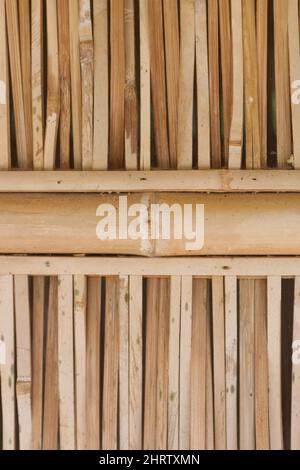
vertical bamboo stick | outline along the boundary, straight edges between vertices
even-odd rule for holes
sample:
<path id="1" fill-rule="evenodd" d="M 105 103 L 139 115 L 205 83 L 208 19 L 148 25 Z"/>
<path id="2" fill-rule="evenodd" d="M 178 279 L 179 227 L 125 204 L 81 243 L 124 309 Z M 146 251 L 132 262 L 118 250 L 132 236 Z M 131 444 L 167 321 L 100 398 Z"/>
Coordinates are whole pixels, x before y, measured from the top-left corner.
<path id="1" fill-rule="evenodd" d="M 117 450 L 118 434 L 118 365 L 119 343 L 119 337 L 118 324 L 119 320 L 118 303 L 118 278 L 106 278 L 106 299 L 105 322 L 104 362 L 103 398 L 102 425 L 102 448 L 109 450 Z"/>
<path id="2" fill-rule="evenodd" d="M 181 320 L 180 343 L 180 389 L 179 410 L 180 414 L 179 421 L 179 449 L 186 450 L 190 448 L 190 434 L 191 414 L 190 416 L 191 392 L 190 384 L 191 376 L 191 347 L 192 325 L 192 277 L 183 275 L 181 283 Z"/>
<path id="3" fill-rule="evenodd" d="M 44 133 L 43 110 L 43 21 L 44 5 L 42 0 L 32 0 L 31 5 L 31 24 L 32 70 L 32 82 L 31 86 L 32 90 L 32 117 L 33 139 L 33 168 L 36 170 L 42 170 L 44 167 Z"/>
<path id="4" fill-rule="evenodd" d="M 214 385 L 214 407 L 215 429 L 215 446 L 216 450 L 226 449 L 226 394 L 225 371 L 225 334 L 224 301 L 224 296 L 223 277 L 214 277 L 212 280 L 212 290 L 213 334 Z"/>
<path id="5" fill-rule="evenodd" d="M 181 0 L 180 5 L 180 64 L 179 87 L 178 122 L 178 169 L 192 169 L 193 161 L 193 116 L 194 78 L 195 56 L 195 0 Z"/>
<path id="6" fill-rule="evenodd" d="M 212 168 L 221 168 L 221 141 L 220 118 L 220 107 L 219 84 L 219 34 L 218 11 L 218 5 L 217 0 L 210 0 L 208 3 L 208 40 L 209 62 L 209 77 L 210 99 L 210 117 L 211 139 L 211 162 Z"/>
<path id="7" fill-rule="evenodd" d="M 71 119 L 71 114 L 70 110 L 71 104 L 71 88 L 70 65 L 70 43 L 69 20 L 69 0 L 60 0 L 58 3 L 58 24 L 59 46 L 59 64 L 60 86 L 60 99 L 61 103 L 60 122 L 60 169 L 66 169 L 70 168 L 70 141 Z"/>
<path id="8" fill-rule="evenodd" d="M 168 381 L 168 387 L 169 391 L 168 396 L 168 443 L 167 448 L 170 450 L 179 450 L 179 373 L 180 335 L 180 319 L 181 289 L 181 276 L 172 276 L 170 282 L 170 305 L 169 328 L 169 363 L 168 372 L 169 376 Z"/>
<path id="9" fill-rule="evenodd" d="M 197 91 L 197 114 L 198 136 L 198 168 L 201 169 L 209 168 L 211 159 L 210 140 L 210 108 L 208 64 L 207 10 L 206 0 L 195 0 L 195 24 L 196 46 L 196 69 Z"/>
<path id="10" fill-rule="evenodd" d="M 69 20 L 70 42 L 70 59 L 71 81 L 71 93 L 72 115 L 72 134 L 74 158 L 74 168 L 78 170 L 82 169 L 82 107 L 81 84 L 80 56 L 79 33 L 79 8 L 78 1 L 69 0 Z"/>
<path id="11" fill-rule="evenodd" d="M 140 170 L 150 170 L 151 166 L 150 156 L 151 154 L 151 123 L 150 100 L 150 55 L 149 32 L 148 0 L 140 0 L 139 5 L 140 27 Z"/>
<path id="12" fill-rule="evenodd" d="M 16 388 L 19 430 L 19 446 L 20 450 L 30 450 L 32 447 L 32 427 L 31 404 L 31 324 L 29 298 L 29 293 L 28 276 L 19 275 L 21 276 L 14 276 L 15 317 L 16 327 L 16 341 L 17 377 Z"/>
<path id="13" fill-rule="evenodd" d="M 93 0 L 93 16 L 94 38 L 94 125 L 93 148 L 93 170 L 106 170 L 108 167 L 108 150 L 109 128 L 109 74 L 108 33 L 108 4 L 107 0 Z"/>
<path id="14" fill-rule="evenodd" d="M 78 275 L 74 275 L 74 331 L 75 353 L 75 369 L 76 413 L 76 434 L 77 450 L 84 450 L 86 447 L 86 325 L 87 303 L 87 280 L 86 276 Z"/>
<path id="15" fill-rule="evenodd" d="M 14 111 L 17 147 L 17 154 L 18 166 L 21 168 L 27 168 L 29 161 L 29 150 L 27 145 L 26 128 L 25 106 L 23 97 L 22 78 L 20 42 L 18 15 L 17 4 L 17 0 L 10 0 L 6 2 L 7 27 L 8 37 L 11 76 Z"/>
<path id="16" fill-rule="evenodd" d="M 268 0 L 261 0 L 256 3 L 257 38 L 258 72 L 259 107 L 260 132 L 261 142 L 261 163 L 263 167 L 267 167 L 267 99 L 268 95 L 267 90 L 267 85 L 268 43 L 268 10 L 269 4 Z"/>
<path id="17" fill-rule="evenodd" d="M 239 389 L 240 395 L 239 399 L 240 411 L 239 417 L 240 421 L 240 450 L 254 450 L 255 446 L 254 389 L 254 297 L 255 293 L 254 286 L 254 280 L 240 280 L 239 285 L 240 289 L 239 302 L 240 319 L 239 326 L 239 360 L 240 364 L 239 379 Z"/>
<path id="18" fill-rule="evenodd" d="M 45 287 L 44 277 L 40 276 L 33 277 L 33 309 L 32 332 L 32 355 L 33 359 L 32 366 L 32 425 L 33 447 L 34 450 L 40 450 L 42 447 L 42 431 L 43 409 L 43 378 L 44 336 L 44 309 Z"/>
<path id="19" fill-rule="evenodd" d="M 111 82 L 110 95 L 110 166 L 113 170 L 123 168 L 124 162 L 124 94 L 125 72 L 124 22 L 124 0 L 115 1 L 111 0 L 110 3 L 110 43 L 111 47 L 110 52 L 110 78 Z"/>
<path id="20" fill-rule="evenodd" d="M 171 168 L 177 168 L 177 143 L 178 121 L 178 109 L 179 87 L 179 60 L 180 56 L 179 43 L 178 3 L 171 0 L 163 0 L 163 13 L 164 25 L 165 43 L 166 65 L 167 102 L 168 112 L 169 143 L 170 157 L 170 164 Z"/>
<path id="21" fill-rule="evenodd" d="M 163 169 L 167 169 L 170 165 L 168 137 L 167 132 L 167 115 L 166 92 L 165 62 L 163 28 L 163 17 L 162 4 L 161 0 L 153 0 L 148 3 L 149 7 L 149 24 L 150 46 L 151 87 L 152 95 L 152 101 L 154 128 L 155 147 L 158 166 Z"/>
<path id="22" fill-rule="evenodd" d="M 43 429 L 43 450 L 54 450 L 58 448 L 58 435 L 59 407 L 58 384 L 58 281 L 57 277 L 51 277 L 49 284 L 49 293 L 47 321 L 47 332 L 45 354 L 45 375 L 44 398 Z"/>
<path id="23" fill-rule="evenodd" d="M 101 311 L 101 279 L 94 277 L 88 277 L 88 293 L 87 316 L 87 335 L 86 340 L 87 344 L 86 361 L 86 429 L 87 449 L 98 450 L 100 447 L 100 422 L 101 418 L 100 411 L 100 355 Z"/>
<path id="24" fill-rule="evenodd" d="M 143 374 L 142 341 L 142 276 L 130 276 L 130 294 L 129 299 L 130 317 L 129 340 L 129 360 L 130 364 L 129 381 L 129 420 L 130 428 L 129 445 L 130 449 L 142 449 L 142 378 Z"/>
<path id="25" fill-rule="evenodd" d="M 94 78 L 94 69 L 93 71 L 94 63 L 93 38 L 91 12 L 91 5 L 90 0 L 79 0 L 80 14 L 79 29 L 80 51 L 80 55 L 82 87 L 82 170 L 91 170 L 93 166 L 93 101 L 94 97 L 93 92 L 94 86 L 93 82 Z"/>
<path id="26" fill-rule="evenodd" d="M 233 92 L 232 116 L 229 141 L 229 154 L 228 167 L 232 169 L 240 169 L 242 166 L 242 155 L 243 133 L 243 113 L 244 109 L 243 104 L 244 82 L 243 53 L 243 36 L 242 13 L 242 4 L 241 0 L 231 0 L 231 16 L 232 38 L 233 83 Z"/>
<path id="27" fill-rule="evenodd" d="M 288 5 L 288 25 L 289 47 L 290 80 L 291 107 L 292 113 L 293 148 L 294 163 L 294 167 L 298 169 L 300 168 L 300 136 L 298 131 L 300 122 L 300 106 L 293 98 L 294 89 L 298 83 L 299 87 L 300 73 L 300 56 L 299 33 L 299 5 L 297 0 L 289 0 Z"/>
<path id="28" fill-rule="evenodd" d="M 45 136 L 44 157 L 44 170 L 53 170 L 55 167 L 57 140 L 57 135 L 59 123 L 60 107 L 60 96 L 59 73 L 58 39 L 57 6 L 57 0 L 46 0 L 47 20 L 47 42 L 48 46 L 47 51 L 47 89 L 47 115 Z"/>
<path id="29" fill-rule="evenodd" d="M 119 358 L 119 423 L 120 445 L 121 450 L 129 450 L 129 280 L 128 276 L 122 276 L 119 280 Z"/>
<path id="30" fill-rule="evenodd" d="M 1 377 L 2 418 L 2 450 L 14 450 L 16 447 L 16 434 L 15 411 L 15 343 L 14 306 L 13 277 L 10 275 L 0 277 L 0 337 L 1 341 L 4 345 L 5 353 L 5 358 L 4 363 L 0 365 Z"/>
<path id="31" fill-rule="evenodd" d="M 281 278 L 278 276 L 270 276 L 268 279 L 268 290 L 267 294 L 268 298 L 268 319 L 267 323 L 268 343 L 268 368 L 269 390 L 269 415 L 270 437 L 270 446 L 271 450 L 283 450 L 283 432 L 282 409 L 282 394 L 281 375 L 282 371 L 281 362 Z"/>
<path id="32" fill-rule="evenodd" d="M 237 329 L 238 325 L 237 310 L 237 279 L 233 276 L 225 276 L 225 334 L 226 356 L 226 426 L 227 450 L 238 450 L 238 425 L 237 402 L 238 391 L 237 374 L 238 361 L 237 358 L 237 348 L 238 334 Z"/>
<path id="33" fill-rule="evenodd" d="M 11 164 L 10 149 L 10 120 L 9 97 L 9 80 L 8 57 L 8 49 L 6 25 L 5 4 L 5 0 L 1 0 L 0 3 L 0 135 L 1 147 L 0 170 L 5 170 L 9 169 Z"/>
<path id="34" fill-rule="evenodd" d="M 269 450 L 269 420 L 268 397 L 268 366 L 267 343 L 267 285 L 265 280 L 256 280 L 255 283 L 255 411 L 256 433 L 256 450 Z"/>
<path id="35" fill-rule="evenodd" d="M 138 169 L 138 147 L 137 136 L 138 126 L 136 77 L 135 66 L 136 68 L 135 59 L 136 54 L 135 49 L 135 13 L 134 0 L 124 0 L 125 44 L 125 125 L 125 159 L 126 169 L 130 170 L 134 170 Z"/>
<path id="36" fill-rule="evenodd" d="M 193 281 L 193 305 L 192 328 L 192 352 L 191 375 L 191 449 L 205 450 L 205 420 L 206 416 L 205 412 L 206 404 L 206 356 L 207 340 L 206 336 L 207 332 L 207 280 L 198 279 Z"/>
<path id="37" fill-rule="evenodd" d="M 291 450 L 299 450 L 300 446 L 300 381 L 299 364 L 293 363 L 292 377 L 292 393 L 291 416 Z M 294 302 L 294 312 L 293 335 L 293 345 L 295 344 L 294 342 L 299 341 L 300 335 L 300 278 L 296 277 L 295 281 Z"/>
<path id="38" fill-rule="evenodd" d="M 74 368 L 73 331 L 73 280 L 71 275 L 60 275 L 58 278 L 58 373 L 59 395 L 59 419 L 60 441 L 60 448 L 63 450 L 71 450 L 75 448 L 75 419 L 74 396 Z"/>

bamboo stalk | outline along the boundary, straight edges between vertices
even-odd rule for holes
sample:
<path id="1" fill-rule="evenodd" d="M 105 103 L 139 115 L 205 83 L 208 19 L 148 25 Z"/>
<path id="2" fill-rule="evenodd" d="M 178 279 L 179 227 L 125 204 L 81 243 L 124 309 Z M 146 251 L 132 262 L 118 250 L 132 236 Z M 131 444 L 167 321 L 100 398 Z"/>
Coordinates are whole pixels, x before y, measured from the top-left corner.
<path id="1" fill-rule="evenodd" d="M 94 124 L 93 147 L 93 170 L 106 170 L 108 167 L 108 150 L 109 128 L 109 61 L 108 38 L 108 4 L 107 0 L 93 0 L 93 16 L 94 38 Z"/>
<path id="2" fill-rule="evenodd" d="M 74 361 L 73 338 L 73 278 L 69 275 L 60 275 L 58 278 L 58 374 L 59 396 L 59 418 L 60 448 L 63 450 L 71 450 L 75 448 L 75 418 L 74 395 L 74 369 L 73 365 Z"/>
<path id="3" fill-rule="evenodd" d="M 294 360 L 292 368 L 292 388 L 291 411 L 291 450 L 299 450 L 300 446 L 300 427 L 299 423 L 300 409 L 300 399 L 299 401 L 300 380 L 299 367 Z M 294 303 L 294 311 L 293 334 L 293 343 L 294 353 L 300 348 L 295 345 L 299 343 L 300 326 L 299 322 L 300 314 L 300 278 L 296 276 L 295 280 Z"/>
<path id="4" fill-rule="evenodd" d="M 54 450 L 58 448 L 59 405 L 58 382 L 58 281 L 57 277 L 51 277 L 49 284 L 48 314 L 47 323 L 47 332 L 45 354 L 45 374 L 44 397 L 43 428 L 43 450 Z"/>
<path id="5" fill-rule="evenodd" d="M 93 110 L 94 106 L 93 102 L 94 96 L 93 92 L 94 86 L 94 62 L 93 39 L 91 12 L 91 5 L 90 0 L 79 0 L 79 6 L 80 12 L 79 27 L 80 52 L 82 95 L 82 170 L 91 170 L 93 166 Z"/>
<path id="6" fill-rule="evenodd" d="M 119 281 L 119 423 L 120 445 L 121 450 L 129 450 L 129 276 L 120 276 Z"/>
<path id="7" fill-rule="evenodd" d="M 9 97 L 9 76 L 8 53 L 8 48 L 6 26 L 5 4 L 5 0 L 1 0 L 0 3 L 0 135 L 1 147 L 0 170 L 7 170 L 11 167 L 10 144 L 10 120 Z"/>

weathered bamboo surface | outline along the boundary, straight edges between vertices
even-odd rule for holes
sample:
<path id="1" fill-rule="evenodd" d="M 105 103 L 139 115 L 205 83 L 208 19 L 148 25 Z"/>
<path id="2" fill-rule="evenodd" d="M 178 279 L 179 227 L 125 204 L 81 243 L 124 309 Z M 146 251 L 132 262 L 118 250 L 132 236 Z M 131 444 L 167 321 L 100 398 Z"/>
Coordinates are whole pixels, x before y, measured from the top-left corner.
<path id="1" fill-rule="evenodd" d="M 299 167 L 299 140 L 297 130 L 299 123 L 299 10 L 297 0 L 171 0 L 67 0 L 33 1 L 1 0 L 0 45 L 0 131 L 1 146 L 0 168 L 69 169 L 84 170 L 172 168 L 190 169 L 217 168 Z"/>
<path id="2" fill-rule="evenodd" d="M 296 341 L 299 328 L 299 277 L 293 277 L 291 283 L 295 283 L 294 304 L 288 313 L 283 300 L 288 291 L 288 283 L 279 276 L 249 279 L 227 274 L 198 279 L 192 275 L 182 275 L 178 269 L 173 276 L 153 279 L 141 275 L 95 276 L 64 274 L 47 277 L 0 275 L 1 393 L 1 433 L 0 448 L 5 449 L 31 448 L 52 449 L 140 449 L 154 446 L 169 450 L 184 449 L 300 449 L 299 432 L 299 377 L 296 350 L 290 342 L 282 342 L 285 328 L 295 328 L 290 341 Z M 25 361 L 19 361 L 18 343 L 14 341 L 19 319 L 18 302 L 23 302 L 25 292 L 30 318 L 38 314 L 40 332 L 46 339 L 46 362 L 43 347 L 29 349 L 27 358 L 33 369 L 33 391 L 40 384 L 41 392 L 32 394 L 32 414 L 28 410 L 26 394 L 20 394 L 19 370 L 25 367 Z M 206 391 L 208 362 L 204 351 L 210 342 L 214 361 L 212 421 L 206 421 L 206 413 L 210 408 L 210 398 Z M 282 356 L 293 354 L 293 365 L 290 358 L 294 381 L 281 378 Z M 43 301 L 37 310 L 32 309 L 32 285 Z M 28 346 L 34 345 L 36 333 L 28 324 Z M 32 442 L 29 433 L 30 422 L 34 423 Z M 38 416 L 40 441 L 36 441 Z M 154 299 L 151 290 L 159 287 Z M 18 415 L 14 414 L 17 399 Z M 252 297 L 252 288 L 258 296 Z M 205 439 L 209 429 L 210 440 Z"/>

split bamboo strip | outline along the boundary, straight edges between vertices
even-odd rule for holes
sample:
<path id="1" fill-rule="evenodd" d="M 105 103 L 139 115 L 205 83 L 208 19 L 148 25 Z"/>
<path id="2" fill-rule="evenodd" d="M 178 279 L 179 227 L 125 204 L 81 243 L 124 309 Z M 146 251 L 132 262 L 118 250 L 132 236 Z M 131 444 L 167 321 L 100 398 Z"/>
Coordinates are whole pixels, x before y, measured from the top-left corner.
<path id="1" fill-rule="evenodd" d="M 31 404 L 31 321 L 29 299 L 29 293 L 28 276 L 14 276 L 15 321 L 16 327 L 16 352 L 17 372 L 16 393 L 18 414 L 19 434 L 19 450 L 30 450 L 32 447 L 32 427 Z"/>
<path id="2" fill-rule="evenodd" d="M 4 345 L 4 360 L 0 367 L 1 375 L 2 423 L 2 450 L 14 450 L 16 447 L 16 432 L 15 409 L 15 335 L 14 312 L 13 276 L 9 275 L 0 277 L 0 337 L 1 341 Z"/>
<path id="3" fill-rule="evenodd" d="M 170 168 L 177 169 L 177 146 L 178 124 L 178 110 L 179 88 L 179 60 L 180 56 L 179 41 L 179 25 L 178 4 L 172 0 L 163 0 L 164 36 L 165 40 L 166 68 L 167 102 L 168 112 L 169 145 L 170 157 Z"/>
<path id="4" fill-rule="evenodd" d="M 275 69 L 276 113 L 277 154 L 277 163 L 279 168 L 286 168 L 291 155 L 292 148 L 291 133 L 290 100 L 289 64 L 288 23 L 288 13 L 289 9 L 287 4 L 281 0 L 274 0 L 274 27 L 275 49 Z"/>
<path id="5" fill-rule="evenodd" d="M 0 170 L 8 170 L 11 164 L 10 143 L 10 120 L 9 97 L 9 73 L 7 41 L 5 6 L 5 0 L 0 0 L 0 137 L 1 147 Z"/>
<path id="6" fill-rule="evenodd" d="M 300 141 L 298 129 L 299 129 L 300 117 L 300 113 L 299 100 L 294 96 L 295 90 L 299 89 L 300 79 L 300 56 L 299 33 L 299 5 L 297 0 L 289 0 L 288 5 L 288 25 L 289 47 L 290 82 L 291 103 L 292 119 L 293 143 L 293 165 L 296 169 L 300 167 Z"/>
<path id="7" fill-rule="evenodd" d="M 119 321 L 118 302 L 118 278 L 106 278 L 106 294 L 105 301 L 106 305 L 105 316 L 105 332 L 104 355 L 104 368 L 103 391 L 102 429 L 102 449 L 113 450 L 117 450 L 118 440 L 118 374 L 119 372 L 118 367 L 119 363 L 118 359 L 119 351 L 119 334 L 118 325 Z"/>
<path id="8" fill-rule="evenodd" d="M 140 142 L 140 170 L 150 170 L 151 164 L 151 118 L 150 79 L 150 58 L 149 21 L 148 0 L 140 0 L 139 5 L 140 25 L 140 104 L 140 134 L 139 138 Z"/>
<path id="9" fill-rule="evenodd" d="M 300 401 L 299 397 L 300 383 L 299 364 L 293 363 L 292 378 L 292 390 L 291 413 L 291 450 L 299 449 L 300 445 L 300 419 L 299 421 L 300 413 Z M 299 356 L 298 352 L 299 350 L 300 324 L 299 320 L 300 316 L 300 278 L 296 277 L 295 281 L 294 304 L 294 311 L 293 334 L 293 344 L 294 356 L 297 351 L 297 359 Z"/>
<path id="10" fill-rule="evenodd" d="M 207 305 L 208 285 L 207 280 L 197 280 L 193 279 L 193 305 L 192 328 L 192 351 L 191 376 L 191 449 L 198 450 L 205 450 L 205 425 L 206 385 L 206 373 L 207 325 Z"/>
<path id="11" fill-rule="evenodd" d="M 69 20 L 70 42 L 70 59 L 71 81 L 71 93 L 72 115 L 72 134 L 74 158 L 74 168 L 78 170 L 82 169 L 82 107 L 81 84 L 80 54 L 79 31 L 79 5 L 77 0 L 69 0 Z"/>
<path id="12" fill-rule="evenodd" d="M 80 53 L 82 94 L 82 170 L 91 170 L 93 166 L 93 113 L 94 103 L 93 105 L 94 96 L 93 92 L 94 86 L 93 82 L 94 78 L 94 59 L 93 40 L 92 21 L 90 0 L 79 0 L 80 13 L 79 24 Z"/>
<path id="13" fill-rule="evenodd" d="M 129 450 L 129 276 L 121 276 L 119 279 L 119 424 L 120 446 L 121 450 Z"/>
<path id="14" fill-rule="evenodd" d="M 281 276 L 268 276 L 268 290 L 267 294 L 268 302 L 268 366 L 269 392 L 269 415 L 270 437 L 270 450 L 283 450 L 283 428 L 282 405 L 282 391 L 281 378 L 282 374 L 281 361 Z"/>
<path id="15" fill-rule="evenodd" d="M 168 370 L 169 375 L 168 384 L 168 442 L 167 446 L 168 450 L 179 450 L 179 368 L 180 346 L 180 317 L 181 295 L 181 276 L 172 276 L 170 280 L 170 305 L 169 328 L 169 347 Z"/>
<path id="16" fill-rule="evenodd" d="M 193 112 L 195 53 L 195 23 L 194 19 L 195 13 L 195 0 L 181 0 L 180 5 L 180 62 L 179 85 L 178 120 L 177 142 L 178 148 L 178 169 L 192 169 L 193 163 Z"/>
<path id="17" fill-rule="evenodd" d="M 130 276 L 129 281 L 129 307 L 130 311 L 129 328 L 129 446 L 131 450 L 142 449 L 142 393 L 143 371 L 142 344 L 142 276 Z"/>
<path id="18" fill-rule="evenodd" d="M 43 99 L 43 23 L 44 5 L 42 0 L 31 0 L 31 45 L 32 73 L 31 71 L 32 82 L 31 86 L 32 92 L 32 117 L 33 139 L 33 166 L 34 170 L 42 170 L 44 167 L 44 144 Z"/>
<path id="19" fill-rule="evenodd" d="M 268 60 L 268 26 L 269 20 L 268 15 L 270 2 L 267 0 L 259 0 L 256 4 L 257 52 L 258 82 L 259 108 L 259 119 L 261 143 L 261 164 L 263 167 L 267 167 L 267 122 L 268 117 L 267 114 L 267 102 L 268 98 L 267 79 L 268 70 L 267 72 Z"/>
<path id="20" fill-rule="evenodd" d="M 138 105 L 137 100 L 137 89 L 135 65 L 135 58 L 136 54 L 135 47 L 135 11 L 134 0 L 124 0 L 124 20 L 125 50 L 125 103 L 125 163 L 126 169 L 131 170 L 138 169 L 138 116 L 137 109 Z"/>
<path id="21" fill-rule="evenodd" d="M 214 372 L 213 376 L 214 380 L 214 408 L 215 430 L 215 450 L 226 450 L 226 390 L 225 367 L 225 328 L 224 293 L 223 278 L 221 277 L 212 279 L 212 302 L 213 324 L 213 356 Z"/>
<path id="22" fill-rule="evenodd" d="M 12 90 L 14 109 L 14 115 L 17 146 L 17 154 L 18 164 L 20 168 L 27 168 L 28 166 L 30 156 L 27 144 L 25 106 L 23 97 L 21 59 L 19 27 L 17 4 L 17 0 L 6 0 L 7 29 L 9 49 Z"/>
<path id="23" fill-rule="evenodd" d="M 232 117 L 229 140 L 229 152 L 228 167 L 231 169 L 240 169 L 242 165 L 243 126 L 243 104 L 244 88 L 243 90 L 244 80 L 243 53 L 243 37 L 242 2 L 241 0 L 231 0 L 231 17 L 232 39 L 232 60 L 233 64 L 232 77 L 233 81 L 232 96 Z"/>
<path id="24" fill-rule="evenodd" d="M 57 136 L 59 124 L 60 110 L 59 58 L 58 47 L 58 34 L 57 11 L 57 0 L 46 0 L 47 22 L 47 43 L 52 46 L 47 48 L 47 75 L 48 79 L 47 102 L 47 115 L 45 135 L 44 154 L 44 169 L 49 170 L 53 170 L 55 166 L 57 143 Z"/>
<path id="25" fill-rule="evenodd" d="M 108 150 L 109 128 L 109 74 L 108 25 L 108 0 L 93 0 L 93 17 L 94 39 L 94 124 L 93 147 L 93 170 L 106 170 L 108 167 Z"/>
<path id="26" fill-rule="evenodd" d="M 240 450 L 255 450 L 255 425 L 254 380 L 254 373 L 255 369 L 254 364 L 254 297 L 255 292 L 254 285 L 255 280 L 239 280 L 239 306 L 240 310 L 239 331 L 239 418 L 240 425 L 239 432 L 239 437 L 240 441 L 239 446 Z"/>
<path id="27" fill-rule="evenodd" d="M 70 42 L 69 19 L 69 0 L 59 0 L 57 4 L 58 8 L 58 26 L 59 48 L 59 65 L 60 87 L 60 100 L 61 104 L 60 121 L 60 168 L 65 169 L 70 169 L 70 143 L 71 121 L 71 88 L 70 65 Z"/>
<path id="28" fill-rule="evenodd" d="M 238 351 L 238 331 L 237 280 L 236 276 L 226 276 L 224 281 L 225 295 L 225 337 L 226 359 L 226 426 L 227 450 L 238 450 L 238 414 L 237 410 L 238 398 L 238 375 L 237 371 L 238 367 L 238 359 L 237 355 Z"/>
<path id="29" fill-rule="evenodd" d="M 110 155 L 109 167 L 113 169 L 121 169 L 124 165 L 124 115 L 125 111 L 124 106 L 125 65 L 124 24 L 124 0 L 115 1 L 111 0 L 110 3 L 110 150 L 109 157 Z"/>
<path id="30" fill-rule="evenodd" d="M 179 394 L 179 448 L 182 450 L 186 450 L 190 448 L 191 411 L 191 351 L 192 329 L 192 277 L 187 276 L 183 276 L 181 282 L 181 314 L 180 337 L 180 371 Z"/>
<path id="31" fill-rule="evenodd" d="M 45 374 L 44 397 L 43 430 L 43 450 L 56 450 L 58 447 L 59 409 L 58 373 L 58 281 L 57 277 L 51 277 L 49 283 L 49 295 L 47 321 L 47 331 L 45 355 Z"/>
<path id="32" fill-rule="evenodd" d="M 74 394 L 74 366 L 73 331 L 73 280 L 72 276 L 58 276 L 58 373 L 59 395 L 59 418 L 60 448 L 63 450 L 73 450 L 75 447 L 75 417 Z"/>
<path id="33" fill-rule="evenodd" d="M 268 450 L 270 446 L 269 439 L 269 418 L 268 395 L 268 362 L 267 339 L 267 284 L 265 280 L 255 280 L 255 337 L 255 413 L 256 435 L 256 450 Z"/>
<path id="34" fill-rule="evenodd" d="M 170 165 L 170 160 L 168 139 L 167 130 L 167 115 L 166 92 L 165 62 L 163 30 L 163 13 L 161 0 L 153 0 L 148 3 L 150 48 L 151 81 L 152 103 L 152 107 L 154 126 L 154 135 L 157 164 L 160 169 L 167 169 Z"/>
<path id="35" fill-rule="evenodd" d="M 73 277 L 74 283 L 74 341 L 75 363 L 75 392 L 76 402 L 76 441 L 78 450 L 86 450 L 86 409 L 87 405 L 86 398 L 86 328 L 87 306 L 87 276 L 79 275 Z"/>
<path id="36" fill-rule="evenodd" d="M 198 136 L 198 169 L 206 169 L 210 167 L 211 158 L 210 133 L 210 108 L 209 85 L 208 62 L 208 49 L 207 26 L 207 11 L 206 0 L 195 0 L 195 14 L 196 56 L 196 72 L 197 94 L 197 114 Z"/>
<path id="37" fill-rule="evenodd" d="M 44 311 L 45 289 L 45 279 L 41 275 L 33 278 L 33 310 L 32 333 L 32 355 L 33 359 L 32 368 L 32 425 L 33 447 L 34 450 L 41 450 L 42 446 L 42 434 L 43 412 L 43 377 L 44 363 L 43 359 L 44 355 Z"/>

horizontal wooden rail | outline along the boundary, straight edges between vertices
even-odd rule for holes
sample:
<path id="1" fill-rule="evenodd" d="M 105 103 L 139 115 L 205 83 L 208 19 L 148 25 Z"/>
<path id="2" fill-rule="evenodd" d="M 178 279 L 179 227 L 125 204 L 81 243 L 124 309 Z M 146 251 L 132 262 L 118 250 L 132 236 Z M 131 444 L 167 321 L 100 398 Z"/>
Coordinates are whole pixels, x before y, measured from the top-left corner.
<path id="1" fill-rule="evenodd" d="M 78 193 L 123 192 L 222 192 L 300 192 L 300 170 L 291 171 L 287 170 L 197 170 L 179 171 L 42 171 L 0 171 L 0 192 L 47 192 L 74 192 Z"/>
<path id="2" fill-rule="evenodd" d="M 96 235 L 96 228 L 101 219 L 95 214 L 100 204 L 110 204 L 118 210 L 120 201 L 118 195 L 74 194 L 0 194 L 0 253 L 56 254 L 119 254 L 149 256 L 232 255 L 300 255 L 300 194 L 228 194 L 221 195 L 167 193 L 129 194 L 127 200 L 128 207 L 136 203 L 143 204 L 149 215 L 152 204 L 167 204 L 170 208 L 175 202 L 184 213 L 185 204 L 191 204 L 194 209 L 196 204 L 204 205 L 204 248 L 190 251 L 186 244 L 191 241 L 185 232 L 180 240 L 173 237 L 173 217 L 170 217 L 171 223 L 170 229 L 171 239 L 153 239 L 149 235 L 149 240 L 128 238 L 123 239 L 119 235 L 119 218 L 116 219 L 117 235 L 115 240 L 99 240 Z M 155 220 L 150 217 L 149 232 Z"/>

